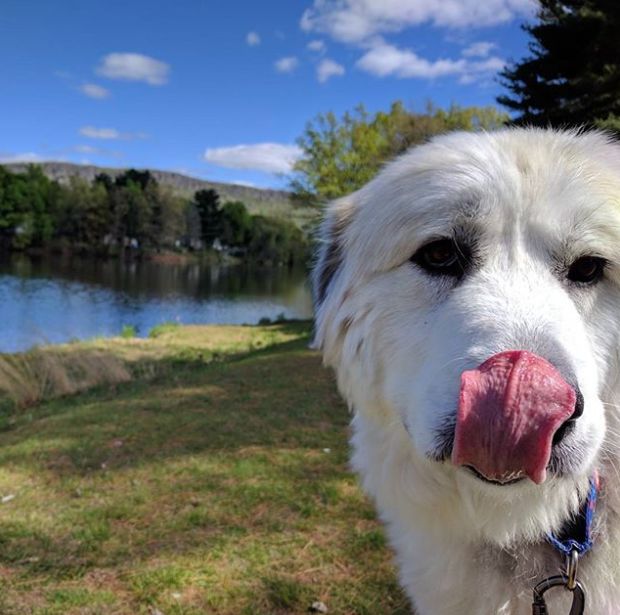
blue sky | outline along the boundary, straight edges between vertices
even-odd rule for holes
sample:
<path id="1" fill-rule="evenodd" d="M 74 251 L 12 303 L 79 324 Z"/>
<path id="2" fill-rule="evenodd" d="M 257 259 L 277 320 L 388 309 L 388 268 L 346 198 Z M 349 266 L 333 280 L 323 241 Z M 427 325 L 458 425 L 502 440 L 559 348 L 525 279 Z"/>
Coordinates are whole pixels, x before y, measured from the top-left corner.
<path id="1" fill-rule="evenodd" d="M 278 187 L 287 184 L 283 175 L 298 154 L 294 145 L 306 122 L 320 112 L 333 111 L 339 114 L 363 102 L 369 110 L 387 109 L 395 99 L 421 111 L 429 99 L 438 105 L 490 105 L 501 90 L 495 75 L 505 62 L 523 57 L 527 51 L 527 38 L 519 26 L 535 13 L 535 0 L 185 0 L 174 2 L 154 0 L 3 0 L 0 15 L 0 51 L 4 59 L 0 79 L 0 116 L 1 120 L 0 163 L 15 160 L 60 160 L 109 166 L 132 166 L 174 170 L 209 179 Z"/>

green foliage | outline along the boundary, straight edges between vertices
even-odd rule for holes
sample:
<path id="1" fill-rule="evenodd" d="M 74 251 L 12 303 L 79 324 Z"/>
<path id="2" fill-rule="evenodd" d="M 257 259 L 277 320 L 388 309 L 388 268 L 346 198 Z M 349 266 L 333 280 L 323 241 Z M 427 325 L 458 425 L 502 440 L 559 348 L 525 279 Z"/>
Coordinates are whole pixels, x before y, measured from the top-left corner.
<path id="1" fill-rule="evenodd" d="M 125 187 L 134 184 L 139 186 L 142 191 L 145 191 L 148 186 L 157 184 L 156 180 L 148 170 L 141 171 L 133 169 L 130 169 L 117 176 L 114 183 L 119 187 Z"/>
<path id="2" fill-rule="evenodd" d="M 133 242 L 134 247 L 149 248 L 172 246 L 185 230 L 184 210 L 187 206 L 186 202 L 172 194 L 169 189 L 160 187 L 148 171 L 129 170 L 113 179 L 105 174 L 98 175 L 92 183 L 73 176 L 65 186 L 48 179 L 39 167 L 32 166 L 24 173 L 11 173 L 0 166 L 0 240 L 4 246 L 13 249 L 24 249 L 36 247 L 51 247 L 70 248 L 82 251 L 100 253 L 123 249 Z"/>
<path id="3" fill-rule="evenodd" d="M 530 44 L 531 55 L 508 67 L 501 73 L 503 84 L 511 93 L 499 97 L 497 102 L 520 114 L 515 118 L 515 123 L 542 126 L 595 126 L 620 132 L 620 80 L 618 76 L 618 32 L 620 28 L 620 11 L 617 3 L 606 0 L 541 0 L 536 23 L 524 26 L 524 30 L 533 38 Z"/>
<path id="4" fill-rule="evenodd" d="M 222 241 L 227 245 L 232 246 L 242 246 L 247 244 L 250 238 L 252 229 L 252 218 L 243 202 L 236 201 L 234 202 L 228 202 L 222 207 L 221 226 L 222 229 L 221 234 Z"/>
<path id="5" fill-rule="evenodd" d="M 249 254 L 255 261 L 272 264 L 283 264 L 292 265 L 296 263 L 303 263 L 307 256 L 307 244 L 300 230 L 291 223 L 261 216 L 253 216 L 252 221 L 251 237 L 247 248 Z"/>
<path id="6" fill-rule="evenodd" d="M 172 332 L 178 329 L 181 325 L 176 322 L 164 322 L 152 328 L 149 332 L 148 337 L 154 339 L 160 337 L 165 334 Z"/>
<path id="7" fill-rule="evenodd" d="M 54 229 L 53 221 L 58 205 L 60 188 L 57 183 L 49 181 L 38 167 L 30 166 L 25 173 L 17 174 L 8 173 L 4 168 L 0 168 L 0 237 L 16 249 L 21 249 L 31 246 L 40 246 L 52 236 Z"/>
<path id="8" fill-rule="evenodd" d="M 394 102 L 388 112 L 379 112 L 371 116 L 361 104 L 351 113 L 346 112 L 340 120 L 332 113 L 321 114 L 307 124 L 305 131 L 298 141 L 303 153 L 302 158 L 296 163 L 291 186 L 295 198 L 302 203 L 316 204 L 345 195 L 359 188 L 371 179 L 386 161 L 403 152 L 413 145 L 422 143 L 434 135 L 453 130 L 489 130 L 500 127 L 508 120 L 508 116 L 491 107 L 470 107 L 464 108 L 454 105 L 447 110 L 437 109 L 430 105 L 425 113 L 417 113 L 406 109 L 401 102 Z"/>
<path id="9" fill-rule="evenodd" d="M 211 188 L 207 190 L 200 190 L 195 193 L 194 198 L 194 205 L 200 219 L 201 233 L 201 238 L 206 246 L 210 246 L 217 237 L 221 235 L 222 217 L 219 205 L 219 196 L 217 192 Z"/>
<path id="10" fill-rule="evenodd" d="M 213 244 L 214 239 L 218 239 L 225 248 L 233 248 L 236 255 L 243 255 L 253 261 L 262 263 L 291 265 L 304 262 L 308 253 L 308 243 L 302 232 L 293 224 L 287 221 L 263 216 L 251 216 L 243 203 L 238 201 L 225 203 L 223 207 L 219 208 L 219 197 L 214 190 L 203 190 L 196 193 L 192 206 L 198 212 L 202 229 L 202 238 L 207 247 Z"/>
<path id="11" fill-rule="evenodd" d="M 129 339 L 133 338 L 137 336 L 137 329 L 135 325 L 124 325 L 121 330 L 120 337 L 124 338 L 125 339 Z"/>
<path id="12" fill-rule="evenodd" d="M 63 190 L 57 212 L 56 235 L 65 238 L 75 245 L 82 247 L 94 246 L 100 244 L 108 230 L 112 221 L 111 213 L 107 205 L 108 195 L 103 184 L 99 183 L 89 184 L 85 181 L 76 177 L 72 177 L 67 188 Z"/>
<path id="13" fill-rule="evenodd" d="M 0 242 L 11 250 L 37 247 L 76 250 L 82 252 L 113 255 L 128 251 L 133 254 L 166 248 L 210 249 L 215 240 L 238 257 L 246 257 L 261 262 L 289 264 L 302 261 L 306 255 L 307 242 L 299 229 L 289 222 L 260 216 L 251 216 L 244 204 L 238 201 L 225 203 L 221 208 L 218 192 L 211 190 L 198 190 L 191 202 L 176 196 L 167 188 L 159 185 L 150 172 L 130 169 L 114 178 L 106 174 L 100 174 L 90 183 L 74 176 L 65 186 L 47 179 L 38 167 L 30 167 L 26 173 L 10 173 L 0 166 Z"/>

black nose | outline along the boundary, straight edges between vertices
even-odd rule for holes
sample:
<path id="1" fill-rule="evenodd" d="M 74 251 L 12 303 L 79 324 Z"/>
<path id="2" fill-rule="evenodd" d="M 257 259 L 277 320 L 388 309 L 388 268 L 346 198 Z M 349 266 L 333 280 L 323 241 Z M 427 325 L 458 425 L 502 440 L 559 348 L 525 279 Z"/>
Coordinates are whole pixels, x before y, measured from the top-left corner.
<path id="1" fill-rule="evenodd" d="M 556 432 L 553 437 L 552 444 L 555 445 L 559 444 L 567 435 L 573 431 L 577 420 L 583 413 L 584 407 L 584 399 L 578 387 L 576 387 L 576 399 L 574 411 L 570 418 L 565 421 Z"/>

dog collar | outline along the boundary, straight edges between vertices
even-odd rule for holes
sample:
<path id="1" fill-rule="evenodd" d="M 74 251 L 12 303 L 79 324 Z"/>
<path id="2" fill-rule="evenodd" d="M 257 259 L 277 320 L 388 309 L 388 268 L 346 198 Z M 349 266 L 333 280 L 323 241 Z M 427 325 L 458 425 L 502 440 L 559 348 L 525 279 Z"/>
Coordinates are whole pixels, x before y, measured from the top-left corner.
<path id="1" fill-rule="evenodd" d="M 534 587 L 532 610 L 533 615 L 544 615 L 548 613 L 544 596 L 547 591 L 555 587 L 562 587 L 573 594 L 573 601 L 569 615 L 583 615 L 585 608 L 585 591 L 582 585 L 577 581 L 577 571 L 579 558 L 589 551 L 593 545 L 593 538 L 592 529 L 598 493 L 600 485 L 598 472 L 595 472 L 589 481 L 589 488 L 587 497 L 576 516 L 571 517 L 558 533 L 547 533 L 547 540 L 557 551 L 565 556 L 566 565 L 561 574 L 544 579 Z"/>
<path id="2" fill-rule="evenodd" d="M 600 483 L 598 472 L 595 472 L 589 481 L 589 489 L 587 498 L 576 516 L 573 516 L 568 520 L 557 534 L 551 532 L 547 534 L 547 541 L 558 551 L 566 556 L 570 556 L 575 549 L 580 557 L 588 552 L 593 546 L 592 528 L 595 512 Z"/>

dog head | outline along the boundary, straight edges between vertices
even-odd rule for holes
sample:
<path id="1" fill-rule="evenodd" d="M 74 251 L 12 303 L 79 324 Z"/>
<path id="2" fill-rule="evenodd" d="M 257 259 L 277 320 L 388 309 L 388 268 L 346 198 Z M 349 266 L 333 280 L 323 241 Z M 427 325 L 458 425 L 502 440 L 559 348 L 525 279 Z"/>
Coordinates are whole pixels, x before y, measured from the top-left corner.
<path id="1" fill-rule="evenodd" d="M 517 129 L 485 134 L 456 133 L 435 139 L 395 160 L 361 190 L 330 205 L 322 228 L 321 247 L 314 273 L 317 342 L 327 363 L 336 369 L 339 387 L 355 413 L 355 466 L 363 473 L 367 489 L 376 496 L 389 489 L 394 506 L 428 506 L 429 515 L 443 505 L 487 538 L 505 543 L 518 537 L 534 538 L 556 527 L 578 504 L 579 493 L 606 450 L 606 403 L 614 404 L 619 370 L 617 353 L 620 318 L 620 148 L 602 134 Z"/>

